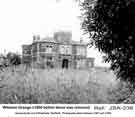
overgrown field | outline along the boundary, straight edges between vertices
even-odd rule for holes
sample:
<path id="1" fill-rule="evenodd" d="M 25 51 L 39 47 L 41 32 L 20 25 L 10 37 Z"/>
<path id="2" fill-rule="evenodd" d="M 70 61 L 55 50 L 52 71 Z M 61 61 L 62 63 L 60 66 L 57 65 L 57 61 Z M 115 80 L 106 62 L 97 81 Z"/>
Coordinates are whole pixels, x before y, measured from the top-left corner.
<path id="1" fill-rule="evenodd" d="M 110 103 L 110 91 L 111 93 L 115 86 L 116 88 L 117 82 L 115 79 L 115 75 L 112 72 L 94 68 L 87 70 L 79 70 L 71 69 L 67 70 L 59 69 L 27 69 L 23 66 L 19 66 L 15 68 L 9 68 L 3 69 L 5 70 L 0 73 L 0 103 L 13 103 L 13 104 L 17 103 L 22 104 L 26 103 L 27 104 L 31 103 L 34 104 L 38 103 L 41 104 L 41 103 L 46 104 L 89 104 Z M 111 103 L 113 103 L 112 99 L 111 98 Z"/>

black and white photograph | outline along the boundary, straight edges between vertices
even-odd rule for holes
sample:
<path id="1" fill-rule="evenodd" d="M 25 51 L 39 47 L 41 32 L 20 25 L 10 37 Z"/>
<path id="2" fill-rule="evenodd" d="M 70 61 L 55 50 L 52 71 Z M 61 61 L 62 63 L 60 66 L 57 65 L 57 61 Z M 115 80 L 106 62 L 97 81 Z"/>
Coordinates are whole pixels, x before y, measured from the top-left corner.
<path id="1" fill-rule="evenodd" d="M 0 104 L 135 104 L 135 44 L 134 40 L 135 36 L 135 0 L 0 0 Z"/>

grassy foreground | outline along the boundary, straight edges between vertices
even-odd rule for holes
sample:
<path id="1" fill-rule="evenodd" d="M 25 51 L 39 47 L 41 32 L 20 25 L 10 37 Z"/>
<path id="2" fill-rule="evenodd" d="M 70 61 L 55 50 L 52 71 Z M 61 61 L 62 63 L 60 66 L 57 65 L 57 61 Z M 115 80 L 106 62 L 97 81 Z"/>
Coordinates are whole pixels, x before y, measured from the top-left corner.
<path id="1" fill-rule="evenodd" d="M 23 103 L 30 104 L 30 103 L 35 104 L 37 103 L 40 104 L 89 104 L 110 103 L 110 94 L 107 92 L 110 92 L 117 83 L 115 79 L 115 77 L 112 72 L 98 69 L 83 70 L 79 70 L 69 69 L 71 70 L 53 69 L 50 70 L 46 69 L 27 69 L 23 66 L 19 66 L 15 68 L 8 68 L 4 69 L 4 71 L 0 73 L 0 103 L 21 104 L 25 104 Z"/>

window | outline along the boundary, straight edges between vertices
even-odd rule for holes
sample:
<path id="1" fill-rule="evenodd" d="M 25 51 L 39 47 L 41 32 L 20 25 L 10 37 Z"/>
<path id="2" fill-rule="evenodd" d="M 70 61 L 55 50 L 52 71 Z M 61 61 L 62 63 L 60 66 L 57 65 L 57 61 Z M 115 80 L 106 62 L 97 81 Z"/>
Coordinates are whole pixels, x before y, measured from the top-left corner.
<path id="1" fill-rule="evenodd" d="M 70 45 L 60 45 L 59 49 L 61 54 L 72 54 L 72 50 Z"/>
<path id="2" fill-rule="evenodd" d="M 47 45 L 46 48 L 46 53 L 52 53 L 52 46 Z"/>
<path id="3" fill-rule="evenodd" d="M 45 52 L 46 50 L 46 45 L 43 43 L 42 42 L 39 46 L 40 50 L 40 52 Z"/>
<path id="4" fill-rule="evenodd" d="M 53 62 L 53 58 L 50 56 L 48 57 L 47 58 L 46 64 L 48 68 L 49 67 L 53 68 L 54 66 Z"/>
<path id="5" fill-rule="evenodd" d="M 45 43 L 41 43 L 39 46 L 40 52 L 51 53 L 52 53 L 52 50 L 53 46 L 52 45 L 48 45 Z"/>
<path id="6" fill-rule="evenodd" d="M 80 55 L 85 56 L 86 55 L 85 48 L 83 47 L 77 47 L 77 55 Z"/>
<path id="7" fill-rule="evenodd" d="M 52 57 L 47 57 L 48 62 L 49 61 L 52 61 Z"/>
<path id="8" fill-rule="evenodd" d="M 84 59 L 81 59 L 77 60 L 77 68 L 81 68 L 85 67 L 85 65 L 86 61 Z"/>

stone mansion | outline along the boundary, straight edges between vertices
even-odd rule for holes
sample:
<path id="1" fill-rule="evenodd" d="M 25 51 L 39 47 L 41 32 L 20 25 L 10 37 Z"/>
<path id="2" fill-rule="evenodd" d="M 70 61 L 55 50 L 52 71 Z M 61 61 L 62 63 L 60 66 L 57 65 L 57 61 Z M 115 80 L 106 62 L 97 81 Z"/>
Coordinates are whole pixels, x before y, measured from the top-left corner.
<path id="1" fill-rule="evenodd" d="M 48 67 L 55 68 L 89 68 L 94 67 L 94 58 L 88 58 L 87 55 L 87 43 L 85 43 L 82 41 L 73 41 L 72 39 L 72 35 L 70 32 L 66 32 L 60 31 L 54 33 L 53 37 L 49 37 L 43 38 L 41 39 L 39 35 L 33 36 L 33 40 L 32 44 L 28 45 L 22 45 L 22 61 L 24 64 L 31 63 L 29 64 L 36 63 L 39 65 L 45 66 L 44 67 L 44 68 Z"/>

